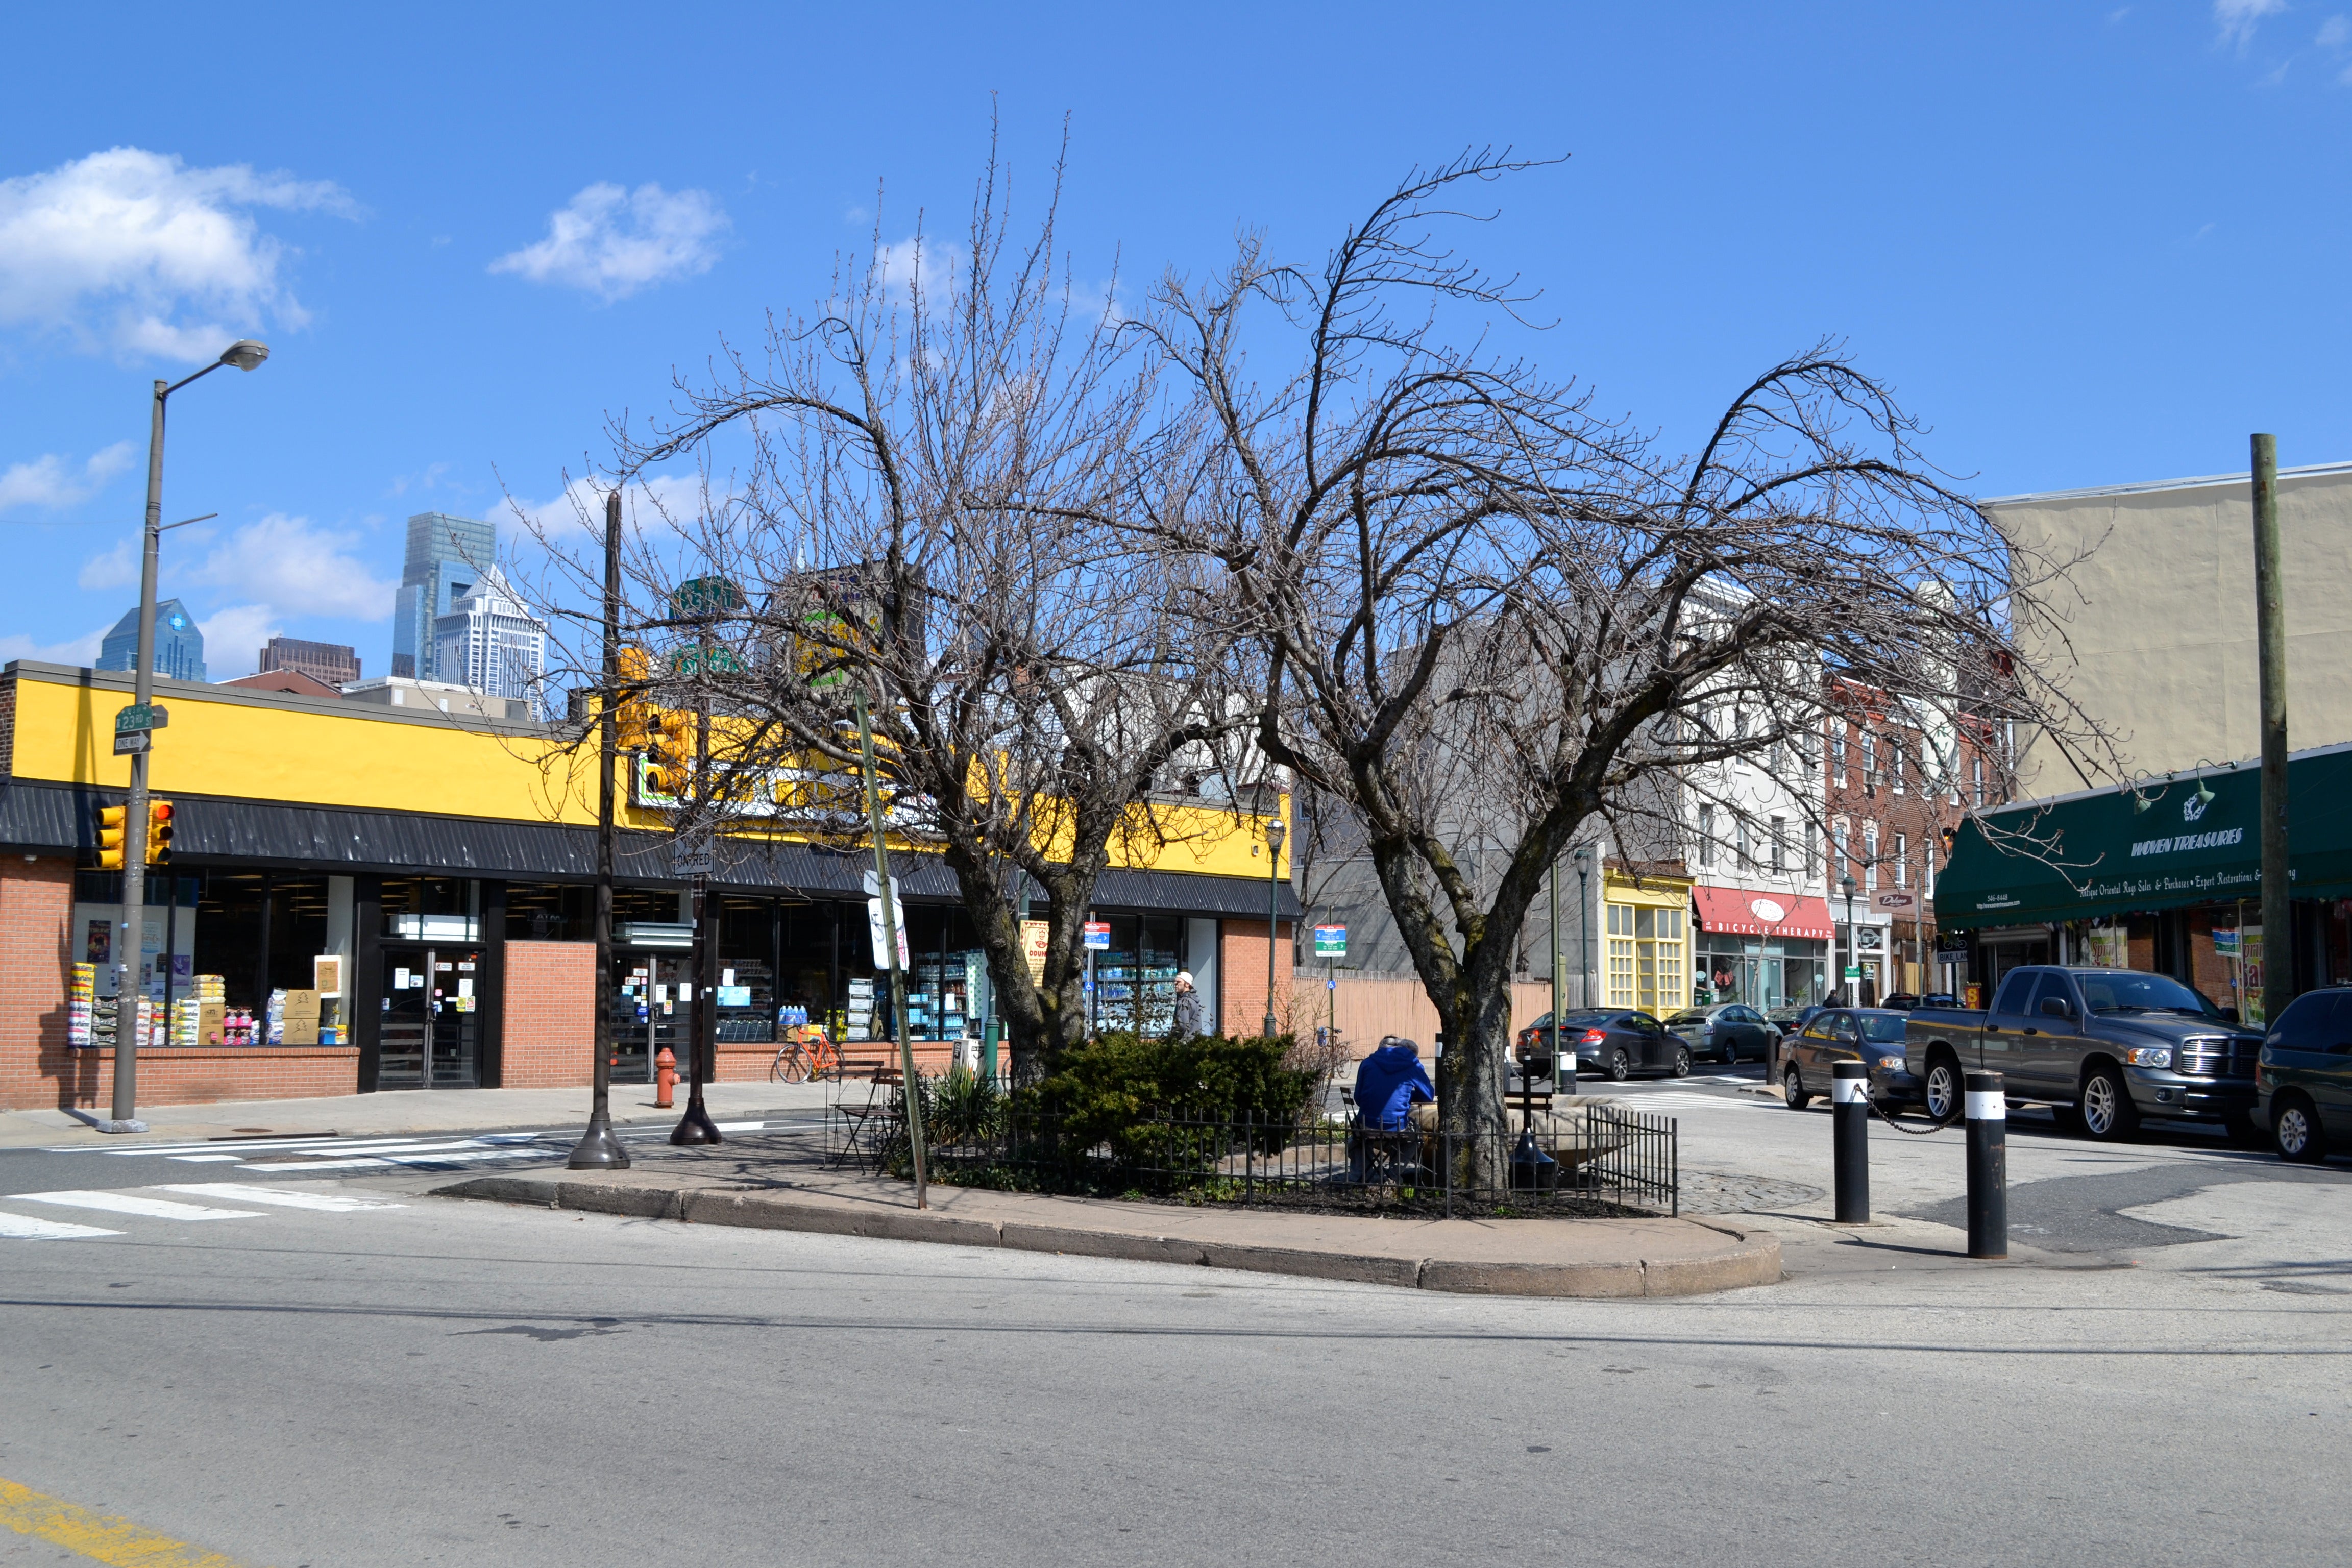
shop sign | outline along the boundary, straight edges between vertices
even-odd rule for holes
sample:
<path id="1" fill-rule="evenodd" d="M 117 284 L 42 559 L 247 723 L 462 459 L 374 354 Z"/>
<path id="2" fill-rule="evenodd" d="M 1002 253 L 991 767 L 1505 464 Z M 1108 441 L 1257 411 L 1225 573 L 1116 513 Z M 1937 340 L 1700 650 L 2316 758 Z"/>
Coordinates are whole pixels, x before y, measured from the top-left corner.
<path id="1" fill-rule="evenodd" d="M 1110 946 L 1110 922 L 1090 921 L 1084 923 L 1084 946 L 1088 951 L 1108 951 Z"/>
<path id="2" fill-rule="evenodd" d="M 877 896 L 867 899 L 869 931 L 874 965 L 878 971 L 892 968 L 890 944 L 887 939 L 882 899 Z M 897 906 L 894 898 L 894 912 L 899 917 L 895 921 L 896 927 L 898 968 L 904 970 L 912 966 L 902 906 Z"/>
<path id="3" fill-rule="evenodd" d="M 1916 910 L 1920 900 L 1914 891 L 1900 889 L 1882 889 L 1873 895 L 1872 907 L 1877 911 L 1892 913 L 1908 913 Z"/>
<path id="4" fill-rule="evenodd" d="M 2216 956 L 2233 959 L 2240 956 L 2240 931 L 2236 929 L 2216 929 L 2210 933 Z"/>
<path id="5" fill-rule="evenodd" d="M 1848 980 L 1858 980 L 1864 978 L 1864 971 L 1861 965 L 1855 964 L 1849 964 L 1844 967 L 1843 977 Z"/>
<path id="6" fill-rule="evenodd" d="M 1033 984 L 1042 985 L 1044 978 L 1050 937 L 1050 921 L 1035 920 L 1024 920 L 1020 922 L 1021 938 L 1024 958 Z"/>
<path id="7" fill-rule="evenodd" d="M 1314 928 L 1315 946 L 1315 956 L 1328 958 L 1344 957 L 1347 951 L 1347 928 L 1342 925 L 1318 925 Z"/>
<path id="8" fill-rule="evenodd" d="M 1768 926 L 1780 924 L 1787 916 L 1787 909 L 1777 900 L 1762 898 L 1750 900 L 1748 910 L 1760 921 Z"/>

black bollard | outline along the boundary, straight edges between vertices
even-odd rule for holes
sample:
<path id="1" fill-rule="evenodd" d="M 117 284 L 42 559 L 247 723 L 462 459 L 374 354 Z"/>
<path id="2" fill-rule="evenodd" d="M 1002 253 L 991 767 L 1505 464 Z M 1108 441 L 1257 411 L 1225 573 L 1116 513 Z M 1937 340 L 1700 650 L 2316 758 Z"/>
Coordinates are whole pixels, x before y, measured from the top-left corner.
<path id="1" fill-rule="evenodd" d="M 2007 1258 L 2005 1106 L 2002 1076 L 1993 1072 L 1969 1072 L 1965 1075 L 1967 1173 L 1968 1256 L 1973 1258 L 1996 1259 Z"/>
<path id="2" fill-rule="evenodd" d="M 1867 1066 L 1860 1062 L 1838 1062 L 1833 1066 L 1832 1096 L 1836 1224 L 1859 1225 L 1870 1223 L 1870 1208 L 1867 1142 L 1869 1115 Z"/>

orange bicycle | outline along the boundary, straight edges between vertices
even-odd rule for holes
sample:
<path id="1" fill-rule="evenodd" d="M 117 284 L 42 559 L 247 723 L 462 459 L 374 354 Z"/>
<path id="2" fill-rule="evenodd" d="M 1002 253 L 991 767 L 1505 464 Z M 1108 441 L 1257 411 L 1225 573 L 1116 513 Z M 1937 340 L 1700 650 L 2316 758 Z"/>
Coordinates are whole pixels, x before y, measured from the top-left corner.
<path id="1" fill-rule="evenodd" d="M 793 1027 L 777 1054 L 771 1070 L 772 1082 L 801 1083 L 840 1075 L 841 1057 L 821 1026 L 814 1024 Z"/>

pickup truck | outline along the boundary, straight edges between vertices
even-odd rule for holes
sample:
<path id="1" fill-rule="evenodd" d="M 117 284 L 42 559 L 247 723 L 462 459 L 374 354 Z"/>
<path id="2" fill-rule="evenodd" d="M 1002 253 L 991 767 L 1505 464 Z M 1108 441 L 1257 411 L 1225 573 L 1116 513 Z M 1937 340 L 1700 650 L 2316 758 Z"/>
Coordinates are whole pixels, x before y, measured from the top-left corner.
<path id="1" fill-rule="evenodd" d="M 2145 1115 L 2220 1122 L 2240 1142 L 2263 1142 L 2265 1131 L 2253 1121 L 2256 1064 L 2263 1040 L 2192 988 L 2164 975 L 2113 969 L 2026 965 L 2005 974 L 1987 1010 L 1925 1006 L 1909 1014 L 1904 1056 L 1930 1116 L 1949 1120 L 1960 1112 L 1965 1070 L 2001 1072 L 2007 1100 L 2048 1103 L 2067 1124 L 2102 1141 L 2127 1137 Z"/>

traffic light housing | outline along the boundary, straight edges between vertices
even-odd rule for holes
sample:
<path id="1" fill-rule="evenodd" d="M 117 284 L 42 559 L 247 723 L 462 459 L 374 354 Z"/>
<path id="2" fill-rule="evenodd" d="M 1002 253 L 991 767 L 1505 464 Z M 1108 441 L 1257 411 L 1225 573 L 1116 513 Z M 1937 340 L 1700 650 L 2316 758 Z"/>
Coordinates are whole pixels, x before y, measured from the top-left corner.
<path id="1" fill-rule="evenodd" d="M 125 866 L 128 813 L 127 806 L 100 806 L 98 812 L 97 839 L 99 866 L 100 869 L 120 872 Z"/>
<path id="2" fill-rule="evenodd" d="M 147 862 L 152 865 L 168 864 L 172 846 L 174 809 L 173 803 L 167 800 L 151 800 L 148 806 L 148 821 L 145 848 Z"/>
<path id="3" fill-rule="evenodd" d="M 645 648 L 626 646 L 618 652 L 617 671 L 624 685 L 616 701 L 615 713 L 618 751 L 632 752 L 647 750 L 658 711 L 646 697 L 644 689 L 652 673 L 652 658 Z"/>
<path id="4" fill-rule="evenodd" d="M 649 710 L 652 720 L 646 742 L 646 786 L 653 793 L 673 798 L 683 798 L 689 794 L 695 747 L 696 714 L 683 710 Z"/>

